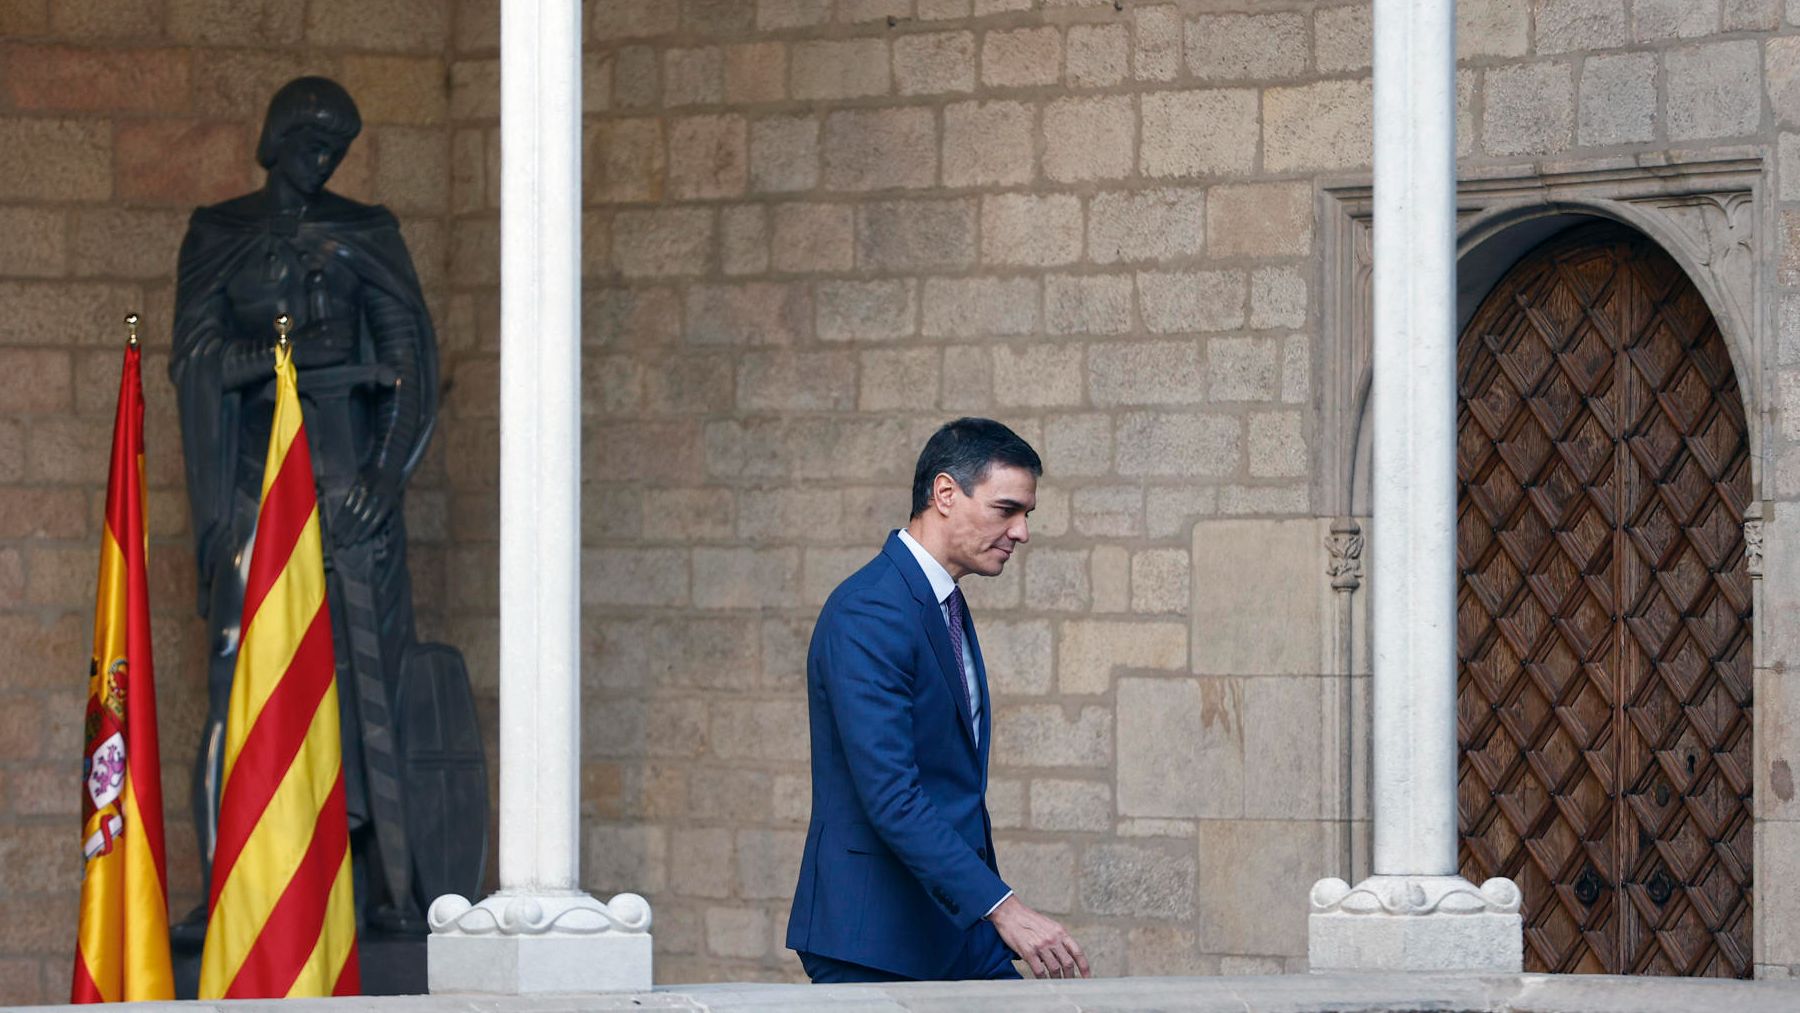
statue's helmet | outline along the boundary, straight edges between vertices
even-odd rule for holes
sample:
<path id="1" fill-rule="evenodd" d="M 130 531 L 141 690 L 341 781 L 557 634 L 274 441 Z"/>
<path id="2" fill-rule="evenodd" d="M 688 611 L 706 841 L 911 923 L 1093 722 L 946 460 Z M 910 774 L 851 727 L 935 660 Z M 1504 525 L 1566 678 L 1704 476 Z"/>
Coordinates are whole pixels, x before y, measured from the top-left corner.
<path id="1" fill-rule="evenodd" d="M 256 151 L 257 161 L 266 168 L 273 166 L 285 137 L 300 129 L 310 127 L 339 140 L 346 146 L 359 134 L 362 124 L 356 105 L 346 90 L 333 80 L 320 76 L 305 76 L 294 79 L 277 90 L 270 102 Z"/>

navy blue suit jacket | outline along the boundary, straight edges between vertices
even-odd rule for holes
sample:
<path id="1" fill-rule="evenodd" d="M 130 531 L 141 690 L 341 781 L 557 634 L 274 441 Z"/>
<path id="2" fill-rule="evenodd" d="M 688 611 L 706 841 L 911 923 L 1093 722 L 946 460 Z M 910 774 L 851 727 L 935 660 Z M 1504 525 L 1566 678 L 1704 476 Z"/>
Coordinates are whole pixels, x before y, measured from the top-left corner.
<path id="1" fill-rule="evenodd" d="M 965 933 L 1009 892 L 997 871 L 985 798 L 989 720 L 985 670 L 971 624 L 968 632 L 983 720 L 977 740 L 961 667 L 953 657 L 944 615 L 918 562 L 895 532 L 879 555 L 840 584 L 824 605 L 810 644 L 807 679 L 811 737 L 812 813 L 788 929 L 787 947 L 916 978 L 940 978 L 964 945 Z"/>

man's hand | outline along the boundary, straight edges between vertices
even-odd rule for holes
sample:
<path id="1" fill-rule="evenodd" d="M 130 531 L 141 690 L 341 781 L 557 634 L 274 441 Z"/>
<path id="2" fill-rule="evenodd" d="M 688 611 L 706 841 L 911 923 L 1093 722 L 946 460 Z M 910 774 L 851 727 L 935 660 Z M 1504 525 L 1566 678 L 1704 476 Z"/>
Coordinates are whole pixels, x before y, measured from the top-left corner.
<path id="1" fill-rule="evenodd" d="M 1068 978 L 1092 976 L 1081 948 L 1060 923 L 1029 908 L 1014 896 L 1009 896 L 988 916 L 1004 942 L 1029 965 L 1034 977 Z"/>

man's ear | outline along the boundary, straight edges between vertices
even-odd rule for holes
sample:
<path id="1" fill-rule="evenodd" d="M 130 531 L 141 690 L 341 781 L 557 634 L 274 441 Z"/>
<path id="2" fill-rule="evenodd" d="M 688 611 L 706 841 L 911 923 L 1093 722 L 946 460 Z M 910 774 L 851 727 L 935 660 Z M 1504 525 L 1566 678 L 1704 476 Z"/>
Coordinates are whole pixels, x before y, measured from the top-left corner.
<path id="1" fill-rule="evenodd" d="M 941 472 L 933 479 L 932 496 L 932 502 L 941 514 L 948 514 L 956 498 L 961 492 L 955 481 L 948 473 Z"/>

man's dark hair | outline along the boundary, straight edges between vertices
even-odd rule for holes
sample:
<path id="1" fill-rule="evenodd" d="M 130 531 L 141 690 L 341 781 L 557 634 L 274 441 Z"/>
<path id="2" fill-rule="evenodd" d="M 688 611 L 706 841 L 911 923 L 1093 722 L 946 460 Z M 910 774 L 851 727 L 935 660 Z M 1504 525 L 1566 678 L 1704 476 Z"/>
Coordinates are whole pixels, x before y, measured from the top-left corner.
<path id="1" fill-rule="evenodd" d="M 272 98 L 265 118 L 256 153 L 257 161 L 265 168 L 272 167 L 278 156 L 281 143 L 290 133 L 309 126 L 347 145 L 359 134 L 362 125 L 357 107 L 348 93 L 334 81 L 324 77 L 308 76 L 294 79 L 281 87 Z"/>
<path id="2" fill-rule="evenodd" d="M 965 494 L 970 494 L 985 478 L 990 467 L 996 464 L 1021 468 L 1039 477 L 1042 473 L 1041 459 L 1030 445 L 1005 425 L 991 419 L 966 417 L 944 424 L 928 440 L 917 461 L 912 488 L 912 517 L 918 517 L 929 505 L 935 477 L 941 473 L 948 474 Z"/>

